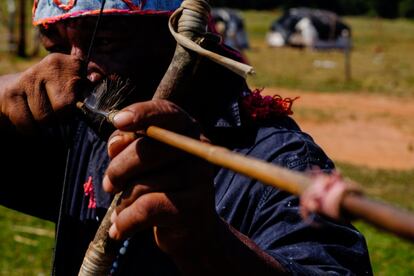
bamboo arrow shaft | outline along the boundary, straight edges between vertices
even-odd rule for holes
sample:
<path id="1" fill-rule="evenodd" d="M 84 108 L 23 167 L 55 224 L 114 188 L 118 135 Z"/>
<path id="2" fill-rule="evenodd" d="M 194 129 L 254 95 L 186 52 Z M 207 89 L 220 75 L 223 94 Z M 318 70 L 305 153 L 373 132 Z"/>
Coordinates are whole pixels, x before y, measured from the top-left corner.
<path id="1" fill-rule="evenodd" d="M 311 184 L 310 179 L 301 174 L 296 173 L 292 171 L 278 167 L 272 164 L 253 158 L 244 156 L 240 154 L 231 151 L 225 148 L 201 142 L 197 140 L 154 126 L 150 126 L 146 131 L 147 136 L 201 158 L 211 163 L 237 172 L 277 187 L 293 194 L 299 194 Z"/>
<path id="2" fill-rule="evenodd" d="M 247 176 L 258 180 L 266 184 L 291 193 L 299 196 L 305 189 L 311 185 L 312 179 L 302 173 L 291 171 L 263 161 L 236 153 L 222 147 L 207 144 L 199 141 L 155 126 L 152 126 L 147 129 L 147 136 L 164 143 L 206 160 L 211 163 L 234 171 Z M 414 215 L 386 204 L 372 200 L 360 195 L 351 194 L 347 194 L 342 201 L 342 209 L 354 217 L 362 219 L 380 228 L 393 233 L 401 237 L 414 241 Z"/>
<path id="3" fill-rule="evenodd" d="M 345 196 L 342 202 L 342 207 L 345 211 L 354 216 L 384 230 L 406 239 L 414 243 L 414 215 L 404 210 L 399 209 L 386 203 L 375 201 L 359 195 L 348 194 L 350 195 Z"/>

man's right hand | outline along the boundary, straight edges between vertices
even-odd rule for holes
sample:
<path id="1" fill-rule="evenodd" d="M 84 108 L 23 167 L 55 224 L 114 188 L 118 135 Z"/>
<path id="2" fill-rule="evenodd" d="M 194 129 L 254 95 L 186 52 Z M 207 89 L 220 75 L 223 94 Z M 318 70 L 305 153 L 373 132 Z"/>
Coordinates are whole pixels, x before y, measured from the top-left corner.
<path id="1" fill-rule="evenodd" d="M 76 99 L 80 94 L 80 88 L 83 82 L 81 77 L 82 67 L 81 60 L 69 55 L 54 53 L 45 57 L 42 61 L 19 74 L 4 76 L 0 78 L 0 121 L 9 121 L 20 131 L 27 133 L 33 132 L 37 123 L 44 123 L 48 121 L 56 115 L 63 114 L 74 106 Z"/>

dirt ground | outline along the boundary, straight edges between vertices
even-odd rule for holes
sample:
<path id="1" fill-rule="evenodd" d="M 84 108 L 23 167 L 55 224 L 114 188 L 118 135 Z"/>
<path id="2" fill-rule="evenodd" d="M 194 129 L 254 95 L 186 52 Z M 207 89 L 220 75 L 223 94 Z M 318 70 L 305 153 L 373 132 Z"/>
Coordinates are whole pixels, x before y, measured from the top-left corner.
<path id="1" fill-rule="evenodd" d="M 310 134 L 332 159 L 336 161 L 349 163 L 355 165 L 379 169 L 407 170 L 414 169 L 414 99 L 406 99 L 376 95 L 349 93 L 332 94 L 296 91 L 280 89 L 265 89 L 265 94 L 278 94 L 284 97 L 292 97 L 301 96 L 293 105 L 294 117 L 304 131 Z"/>

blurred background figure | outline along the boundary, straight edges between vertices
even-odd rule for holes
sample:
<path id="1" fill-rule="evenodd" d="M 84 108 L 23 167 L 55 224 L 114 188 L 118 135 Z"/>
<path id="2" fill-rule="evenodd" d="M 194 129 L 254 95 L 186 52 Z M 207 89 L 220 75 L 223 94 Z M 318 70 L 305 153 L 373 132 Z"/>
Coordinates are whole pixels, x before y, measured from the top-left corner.
<path id="1" fill-rule="evenodd" d="M 249 45 L 248 38 L 244 25 L 244 21 L 240 14 L 236 10 L 225 8 L 214 8 L 211 14 L 213 19 L 215 23 L 215 27 L 217 31 L 222 37 L 225 44 L 233 48 L 241 51 L 249 49 Z"/>
<path id="2" fill-rule="evenodd" d="M 350 48 L 351 44 L 351 28 L 347 25 L 333 12 L 322 10 L 306 8 L 293 8 L 288 10 L 278 19 L 273 22 L 271 26 L 270 31 L 267 36 L 267 42 L 269 46 L 274 47 L 290 46 L 297 47 L 303 47 L 315 49 L 341 49 Z"/>

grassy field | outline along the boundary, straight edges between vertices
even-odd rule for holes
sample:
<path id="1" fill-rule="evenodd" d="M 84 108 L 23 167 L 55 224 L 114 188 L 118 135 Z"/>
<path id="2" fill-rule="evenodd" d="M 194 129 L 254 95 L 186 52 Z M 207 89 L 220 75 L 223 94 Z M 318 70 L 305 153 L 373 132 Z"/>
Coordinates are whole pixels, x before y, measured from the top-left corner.
<path id="1" fill-rule="evenodd" d="M 353 27 L 354 47 L 352 58 L 353 77 L 351 82 L 344 82 L 343 61 L 343 54 L 338 52 L 317 52 L 293 49 L 272 49 L 265 46 L 264 38 L 270 23 L 279 14 L 275 12 L 263 12 L 250 11 L 244 12 L 252 47 L 246 54 L 258 73 L 257 77 L 251 80 L 252 85 L 258 87 L 283 87 L 303 90 L 333 92 L 376 93 L 406 97 L 414 97 L 414 23 L 406 20 L 391 21 L 368 18 L 346 18 L 347 22 Z M 51 254 L 53 246 L 53 224 L 22 215 L 10 210 L 0 207 L 0 275 L 49 275 Z M 392 202 L 397 205 L 414 211 L 414 171 L 384 171 L 367 169 L 344 164 L 338 164 L 343 174 L 363 184 L 371 194 L 378 198 Z M 381 232 L 361 222 L 356 222 L 356 226 L 365 234 L 370 252 L 375 275 L 414 275 L 414 246 L 402 240 Z M 5 37 L 0 27 L 0 75 L 21 70 L 36 61 L 10 57 L 4 51 Z M 328 60 L 336 63 L 336 67 L 332 69 L 315 68 L 314 63 L 319 60 Z"/>
<path id="2" fill-rule="evenodd" d="M 264 12 L 248 11 L 243 13 L 251 43 L 251 50 L 246 52 L 249 62 L 256 68 L 257 76 L 250 81 L 252 85 L 258 87 L 283 87 L 304 90 L 322 91 L 331 92 L 344 91 L 378 93 L 400 96 L 414 96 L 414 50 L 414 22 L 406 20 L 386 20 L 370 18 L 345 18 L 352 28 L 353 32 L 353 49 L 351 57 L 352 73 L 352 81 L 345 82 L 344 65 L 344 53 L 337 51 L 314 51 L 286 48 L 269 48 L 266 44 L 264 39 L 271 23 L 280 14 L 276 12 Z M 327 69 L 318 67 L 314 65 L 325 61 L 333 62 L 335 68 Z"/>
<path id="3" fill-rule="evenodd" d="M 403 172 L 399 171 L 372 170 L 353 166 L 345 164 L 339 164 L 339 168 L 344 175 L 362 184 L 369 194 L 379 199 L 391 202 L 395 205 L 409 210 L 414 212 L 414 187 L 413 183 L 414 175 L 414 171 L 407 171 Z M 365 236 L 368 244 L 371 260 L 375 275 L 414 275 L 414 245 L 376 229 L 362 222 L 356 222 L 355 225 Z"/>
<path id="4" fill-rule="evenodd" d="M 44 221 L 12 211 L 3 207 L 0 207 L 0 238 L 0 275 L 26 276 L 33 275 L 50 275 L 51 259 L 54 241 L 54 224 Z"/>

